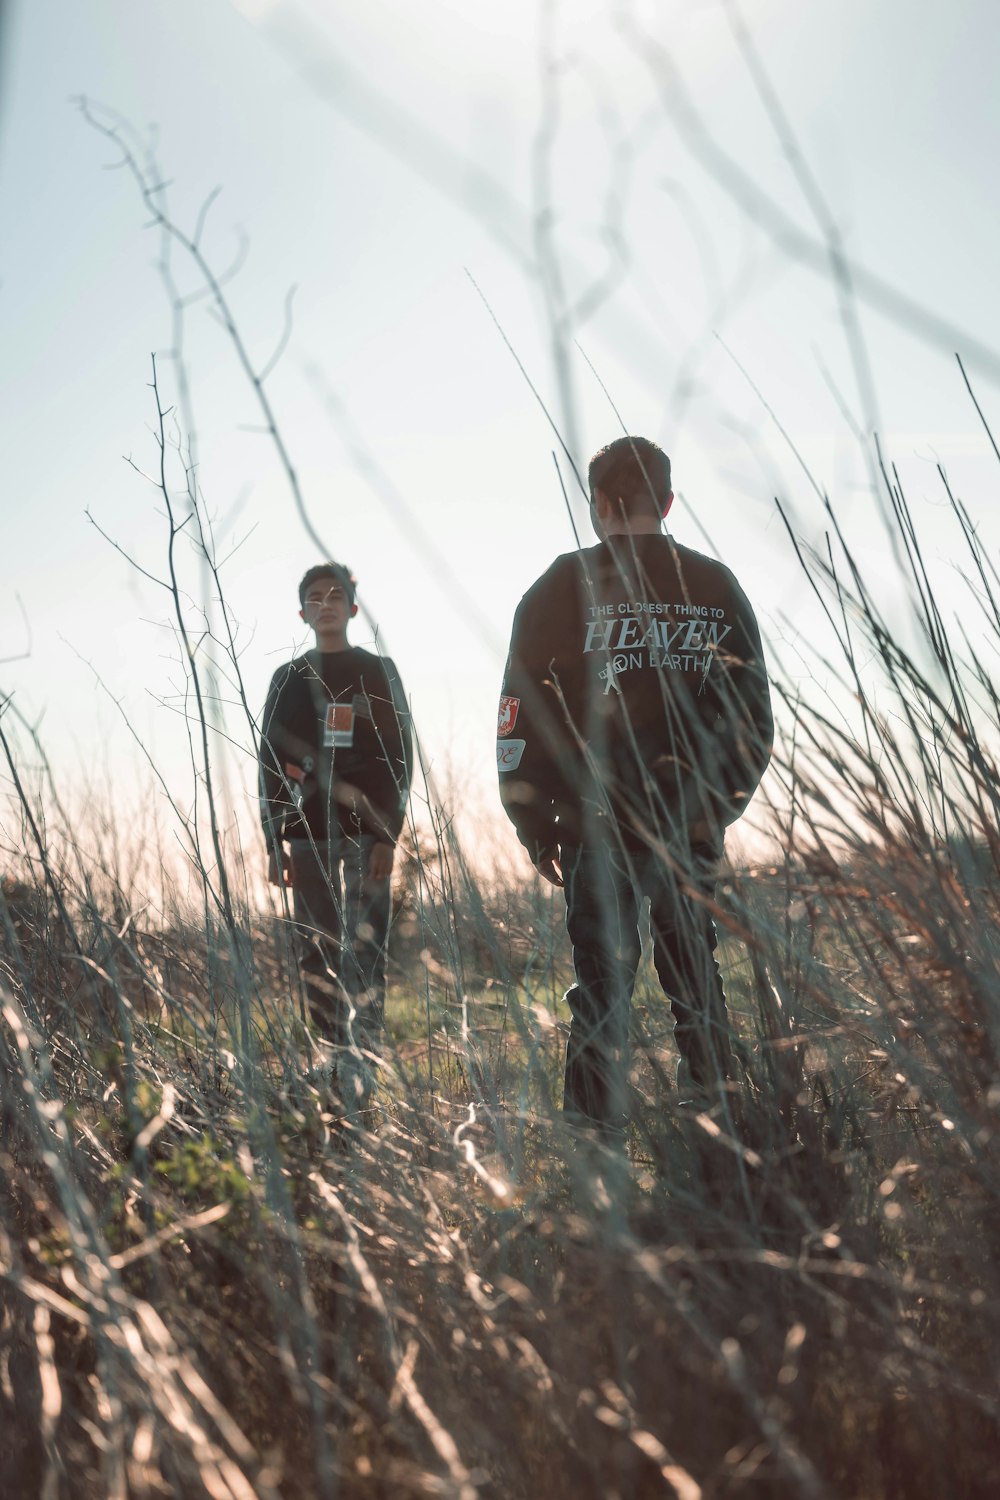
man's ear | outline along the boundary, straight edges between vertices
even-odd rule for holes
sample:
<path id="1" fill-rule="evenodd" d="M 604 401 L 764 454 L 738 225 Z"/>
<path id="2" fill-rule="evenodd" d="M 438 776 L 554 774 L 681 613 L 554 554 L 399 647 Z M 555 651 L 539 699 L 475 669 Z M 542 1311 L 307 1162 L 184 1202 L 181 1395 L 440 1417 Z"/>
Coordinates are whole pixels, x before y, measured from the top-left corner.
<path id="1" fill-rule="evenodd" d="M 358 613 L 359 606 L 356 603 L 351 606 L 350 611 L 350 618 L 354 618 Z"/>
<path id="2" fill-rule="evenodd" d="M 668 496 L 663 508 L 661 518 L 665 519 L 671 508 L 674 500 L 674 493 L 671 491 Z"/>
<path id="3" fill-rule="evenodd" d="M 299 618 L 304 621 L 306 620 L 304 609 L 300 608 L 299 612 Z"/>

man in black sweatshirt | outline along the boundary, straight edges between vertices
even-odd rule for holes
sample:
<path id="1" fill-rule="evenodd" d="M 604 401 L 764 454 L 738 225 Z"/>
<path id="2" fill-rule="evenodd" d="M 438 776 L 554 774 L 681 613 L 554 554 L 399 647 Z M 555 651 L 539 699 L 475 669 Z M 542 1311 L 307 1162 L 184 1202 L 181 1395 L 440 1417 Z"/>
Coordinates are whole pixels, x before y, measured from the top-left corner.
<path id="1" fill-rule="evenodd" d="M 732 1060 L 712 915 L 716 874 L 726 829 L 747 807 L 769 760 L 774 728 L 760 638 L 751 605 L 728 569 L 660 532 L 672 500 L 670 461 L 657 444 L 626 436 L 600 450 L 589 466 L 591 516 L 600 544 L 558 558 L 523 597 L 515 617 L 499 710 L 497 750 L 501 800 L 541 876 L 564 889 L 577 983 L 566 993 L 572 1016 L 565 1066 L 564 1110 L 568 1117 L 616 1140 L 625 1128 L 629 1006 L 641 949 L 638 921 L 640 903 L 648 896 L 655 968 L 672 1007 L 682 1075 L 694 1096 L 710 1105 L 731 1075 Z"/>
<path id="2" fill-rule="evenodd" d="M 310 567 L 299 586 L 300 617 L 313 629 L 316 647 L 279 668 L 272 678 L 263 715 L 260 748 L 260 804 L 272 884 L 291 886 L 300 948 L 300 965 L 312 1020 L 322 1037 L 340 1051 L 372 1050 L 383 1023 L 391 873 L 411 778 L 412 756 L 409 712 L 394 662 L 348 644 L 348 623 L 357 613 L 355 580 L 349 570 L 332 562 Z"/>

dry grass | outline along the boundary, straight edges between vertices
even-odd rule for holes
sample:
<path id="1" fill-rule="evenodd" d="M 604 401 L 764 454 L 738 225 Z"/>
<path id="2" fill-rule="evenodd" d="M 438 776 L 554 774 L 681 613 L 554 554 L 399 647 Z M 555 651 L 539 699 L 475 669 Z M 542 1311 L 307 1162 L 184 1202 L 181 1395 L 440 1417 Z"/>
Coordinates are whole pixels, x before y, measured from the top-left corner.
<path id="1" fill-rule="evenodd" d="M 997 1273 L 996 875 L 988 840 L 855 836 L 834 861 L 818 841 L 779 868 L 733 873 L 725 892 L 723 962 L 747 1064 L 737 1137 L 718 1119 L 689 1120 L 673 1102 L 669 1028 L 647 971 L 637 992 L 633 1135 L 628 1163 L 579 1149 L 552 1108 L 564 1021 L 559 995 L 566 959 L 556 908 L 536 889 L 484 891 L 425 861 L 418 899 L 401 891 L 386 1079 L 374 1130 L 346 1129 L 313 1078 L 279 923 L 243 912 L 234 935 L 220 923 L 123 924 L 109 884 L 74 876 L 50 821 L 45 879 L 6 882 L 3 1056 L 1 1469 L 4 1492 L 22 1495 L 502 1495 L 990 1496 L 1000 1482 L 994 1366 L 1000 1289 Z"/>
<path id="2" fill-rule="evenodd" d="M 933 598 L 904 496 L 885 475 L 915 602 L 919 653 L 909 656 L 886 627 L 847 548 L 824 561 L 801 554 L 834 633 L 839 701 L 776 670 L 782 733 L 772 779 L 778 857 L 770 868 L 730 872 L 717 911 L 732 1014 L 746 1073 L 724 1112 L 692 1116 L 677 1104 L 666 1008 L 645 970 L 635 1000 L 632 1130 L 627 1160 L 589 1150 L 563 1129 L 557 1099 L 567 959 L 558 906 L 534 885 L 482 881 L 467 865 L 431 795 L 400 901 L 386 1066 L 375 1120 L 344 1121 L 315 1069 L 282 925 L 248 899 L 254 885 L 224 842 L 204 714 L 190 725 L 203 827 L 174 813 L 200 898 L 184 897 L 149 848 L 124 851 L 112 816 L 81 831 L 48 778 L 28 786 L 8 704 L 0 721 L 10 780 L 9 865 L 0 902 L 2 1142 L 0 1149 L 0 1493 L 28 1497 L 332 1500 L 333 1496 L 636 1500 L 647 1495 L 935 1500 L 1000 1494 L 996 1356 L 1000 1291 L 998 1202 L 1000 825 L 992 657 L 1000 640 L 997 576 L 961 503 L 950 497 L 980 636 L 951 629 Z M 155 387 L 171 601 L 192 703 L 210 703 L 193 645 L 206 628 L 177 581 L 178 556 L 197 529 L 214 592 L 223 593 L 190 464 Z M 246 370 L 300 506 L 302 499 L 264 391 L 201 249 L 163 216 L 149 174 L 125 154 L 158 224 L 193 258 Z M 238 651 L 228 636 L 227 681 L 243 703 Z"/>

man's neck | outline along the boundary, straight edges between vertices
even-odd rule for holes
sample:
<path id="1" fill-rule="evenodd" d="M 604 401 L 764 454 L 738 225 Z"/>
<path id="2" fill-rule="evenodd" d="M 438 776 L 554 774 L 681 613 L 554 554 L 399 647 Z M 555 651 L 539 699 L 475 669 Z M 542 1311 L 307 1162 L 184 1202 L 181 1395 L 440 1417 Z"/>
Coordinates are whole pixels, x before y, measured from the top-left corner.
<path id="1" fill-rule="evenodd" d="M 317 632 L 315 634 L 315 649 L 322 654 L 335 654 L 347 651 L 351 649 L 346 632 L 339 632 L 335 634 Z"/>

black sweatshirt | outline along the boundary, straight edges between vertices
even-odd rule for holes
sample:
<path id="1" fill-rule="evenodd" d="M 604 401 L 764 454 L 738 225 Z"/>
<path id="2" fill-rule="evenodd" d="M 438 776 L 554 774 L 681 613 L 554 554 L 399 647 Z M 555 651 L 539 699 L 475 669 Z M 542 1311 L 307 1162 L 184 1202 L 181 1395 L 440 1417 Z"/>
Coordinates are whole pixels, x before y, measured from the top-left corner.
<path id="1" fill-rule="evenodd" d="M 590 843 L 611 828 L 644 842 L 696 837 L 721 843 L 723 829 L 744 811 L 768 763 L 774 728 L 759 632 L 750 603 L 728 568 L 659 534 L 614 536 L 596 546 L 559 557 L 525 594 L 516 613 L 500 702 L 497 747 L 501 800 L 529 854 L 559 844 Z"/>
<path id="2" fill-rule="evenodd" d="M 329 653 L 310 652 L 282 666 L 272 678 L 263 715 L 260 748 L 260 803 L 262 824 L 269 847 L 282 838 L 324 841 L 341 835 L 373 834 L 384 842 L 395 843 L 401 829 L 412 772 L 410 714 L 394 662 L 358 648 Z"/>

